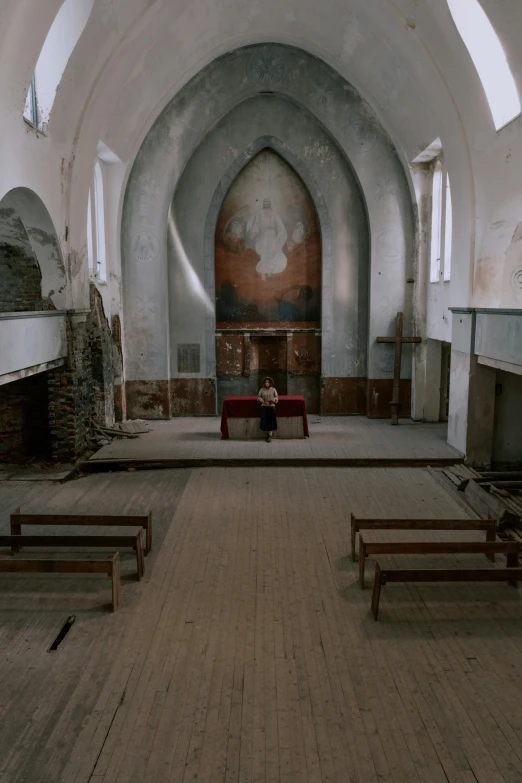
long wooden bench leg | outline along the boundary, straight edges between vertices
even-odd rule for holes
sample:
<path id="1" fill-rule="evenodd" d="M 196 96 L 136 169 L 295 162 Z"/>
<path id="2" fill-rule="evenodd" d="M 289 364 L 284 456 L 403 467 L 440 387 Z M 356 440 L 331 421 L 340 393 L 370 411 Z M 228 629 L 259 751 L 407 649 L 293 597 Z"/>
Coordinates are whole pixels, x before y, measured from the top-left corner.
<path id="1" fill-rule="evenodd" d="M 365 589 L 365 570 L 366 550 L 366 546 L 362 540 L 359 547 L 359 581 L 361 589 Z"/>
<path id="2" fill-rule="evenodd" d="M 112 581 L 112 607 L 113 611 L 117 611 L 121 597 L 121 574 L 119 553 L 117 553 L 112 560 L 112 566 L 110 574 L 110 577 Z"/>
<path id="3" fill-rule="evenodd" d="M 382 582 L 382 576 L 381 569 L 377 561 L 375 564 L 375 574 L 371 606 L 371 610 L 374 616 L 376 622 L 378 618 L 379 605 Z"/>
<path id="4" fill-rule="evenodd" d="M 138 537 L 137 536 L 135 551 L 136 549 L 137 566 L 138 580 L 141 581 L 144 575 L 144 558 L 142 538 L 141 531 Z"/>
<path id="5" fill-rule="evenodd" d="M 519 567 L 519 555 L 517 551 L 512 553 L 507 553 L 506 558 L 506 563 L 507 567 Z M 518 581 L 515 579 L 508 581 L 508 585 L 518 589 Z"/>

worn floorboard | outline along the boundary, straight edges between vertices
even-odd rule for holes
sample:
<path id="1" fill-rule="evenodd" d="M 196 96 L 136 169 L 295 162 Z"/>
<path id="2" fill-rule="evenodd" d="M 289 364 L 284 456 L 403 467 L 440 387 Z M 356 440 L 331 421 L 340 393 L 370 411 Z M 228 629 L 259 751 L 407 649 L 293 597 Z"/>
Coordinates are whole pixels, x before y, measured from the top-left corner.
<path id="1" fill-rule="evenodd" d="M 357 564 L 350 563 L 349 515 L 458 518 L 466 514 L 424 469 L 218 468 L 95 475 L 58 486 L 0 484 L 0 530 L 6 530 L 10 509 L 138 513 L 151 509 L 155 525 L 153 551 L 146 559 L 146 581 L 135 582 L 133 553 L 124 556 L 123 609 L 112 615 L 106 608 L 110 589 L 94 579 L 1 578 L 0 582 L 0 781 L 139 783 L 185 783 L 189 781 L 381 783 L 518 783 L 522 778 L 522 598 L 506 585 L 390 585 L 383 588 L 379 623 L 370 615 L 370 590 L 360 591 Z M 67 614 L 76 614 L 76 622 L 56 654 L 46 650 Z M 484 558 L 466 555 L 466 565 L 488 565 Z M 392 562 L 414 564 L 419 559 L 399 557 Z M 449 556 L 443 562 L 456 565 L 464 560 Z M 473 534 L 458 532 L 452 538 L 473 538 Z M 367 570 L 368 583 L 373 570 L 370 557 Z"/>

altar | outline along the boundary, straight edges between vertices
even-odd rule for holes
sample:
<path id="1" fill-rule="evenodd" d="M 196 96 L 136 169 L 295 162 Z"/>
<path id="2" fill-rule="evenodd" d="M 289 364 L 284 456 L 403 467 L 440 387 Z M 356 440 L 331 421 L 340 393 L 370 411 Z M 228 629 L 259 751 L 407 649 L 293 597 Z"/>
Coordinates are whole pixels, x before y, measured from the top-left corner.
<path id="1" fill-rule="evenodd" d="M 266 436 L 259 427 L 260 417 L 260 406 L 256 396 L 228 396 L 224 399 L 221 422 L 221 439 L 262 439 Z M 273 435 L 273 439 L 301 439 L 309 437 L 309 432 L 305 400 L 302 395 L 280 395 L 276 410 L 278 428 Z"/>

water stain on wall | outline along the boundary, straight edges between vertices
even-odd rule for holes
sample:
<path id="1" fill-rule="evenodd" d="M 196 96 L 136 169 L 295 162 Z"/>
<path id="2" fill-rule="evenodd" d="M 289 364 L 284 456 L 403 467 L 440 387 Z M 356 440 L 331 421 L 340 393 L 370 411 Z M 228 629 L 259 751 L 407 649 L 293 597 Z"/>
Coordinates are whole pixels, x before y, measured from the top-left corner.
<path id="1" fill-rule="evenodd" d="M 272 150 L 262 150 L 236 179 L 225 198 L 217 224 L 215 240 L 216 303 L 218 329 L 267 327 L 282 328 L 295 326 L 319 327 L 321 314 L 321 237 L 318 217 L 311 197 L 296 173 Z"/>

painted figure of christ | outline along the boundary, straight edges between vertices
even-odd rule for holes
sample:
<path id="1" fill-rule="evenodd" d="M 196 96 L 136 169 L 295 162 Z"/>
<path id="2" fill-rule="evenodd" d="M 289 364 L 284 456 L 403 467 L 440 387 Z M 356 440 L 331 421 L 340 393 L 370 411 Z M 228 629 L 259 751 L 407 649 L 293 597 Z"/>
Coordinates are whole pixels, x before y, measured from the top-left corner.
<path id="1" fill-rule="evenodd" d="M 255 243 L 255 249 L 260 258 L 256 270 L 263 280 L 273 275 L 279 274 L 285 270 L 287 265 L 287 258 L 282 249 L 287 239 L 287 231 L 280 217 L 272 208 L 270 199 L 264 198 L 262 209 L 257 211 L 249 220 L 247 224 L 247 231 L 251 240 Z"/>

